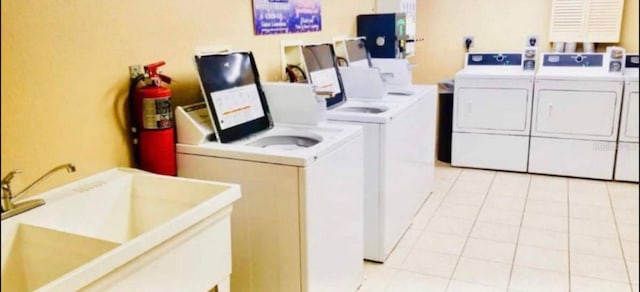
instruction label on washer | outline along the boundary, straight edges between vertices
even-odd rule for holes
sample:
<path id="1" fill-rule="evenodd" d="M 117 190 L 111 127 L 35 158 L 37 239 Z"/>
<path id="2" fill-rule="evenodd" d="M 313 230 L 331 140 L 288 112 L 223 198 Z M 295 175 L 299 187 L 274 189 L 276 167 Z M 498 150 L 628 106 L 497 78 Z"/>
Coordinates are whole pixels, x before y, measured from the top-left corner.
<path id="1" fill-rule="evenodd" d="M 260 118 L 265 115 L 262 106 L 257 86 L 253 84 L 233 88 L 209 93 L 213 102 L 214 108 L 222 130 Z"/>
<path id="2" fill-rule="evenodd" d="M 337 75 L 335 68 L 331 67 L 333 68 L 324 69 L 316 71 L 310 73 L 311 81 L 315 86 L 315 90 L 319 92 L 331 92 L 332 96 L 340 93 L 341 91 Z"/>

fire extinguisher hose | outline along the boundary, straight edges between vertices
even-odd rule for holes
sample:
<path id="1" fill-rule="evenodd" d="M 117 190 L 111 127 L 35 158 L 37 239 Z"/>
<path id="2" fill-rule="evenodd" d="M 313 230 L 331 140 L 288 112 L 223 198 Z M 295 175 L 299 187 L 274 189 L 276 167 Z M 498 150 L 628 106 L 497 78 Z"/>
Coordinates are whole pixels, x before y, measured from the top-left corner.
<path id="1" fill-rule="evenodd" d="M 142 74 L 131 79 L 128 98 L 128 102 L 130 122 L 130 126 L 129 130 L 131 135 L 132 146 L 133 162 L 136 167 L 140 166 L 140 150 L 137 145 L 139 142 L 139 127 L 138 120 L 135 114 L 135 108 L 134 95 L 139 83 L 145 80 L 145 76 Z"/>

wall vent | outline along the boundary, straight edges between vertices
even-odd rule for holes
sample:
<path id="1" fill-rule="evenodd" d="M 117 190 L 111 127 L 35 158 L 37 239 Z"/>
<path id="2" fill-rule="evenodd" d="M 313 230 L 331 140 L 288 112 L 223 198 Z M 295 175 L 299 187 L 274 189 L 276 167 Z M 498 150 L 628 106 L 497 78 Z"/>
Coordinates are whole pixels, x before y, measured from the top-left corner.
<path id="1" fill-rule="evenodd" d="M 624 0 L 553 0 L 552 7 L 549 40 L 553 42 L 589 42 L 616 43 L 619 41 Z"/>

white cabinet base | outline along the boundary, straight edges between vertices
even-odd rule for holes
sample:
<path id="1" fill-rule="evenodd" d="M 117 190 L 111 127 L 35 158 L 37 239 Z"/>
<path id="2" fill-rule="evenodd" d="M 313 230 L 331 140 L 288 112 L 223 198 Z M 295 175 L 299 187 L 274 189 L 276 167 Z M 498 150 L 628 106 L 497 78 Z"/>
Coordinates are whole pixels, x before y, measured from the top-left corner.
<path id="1" fill-rule="evenodd" d="M 83 291 L 203 291 L 217 287 L 218 291 L 225 291 L 231 271 L 231 224 L 230 219 L 232 207 L 229 207 L 217 214 L 206 219 L 187 230 L 183 233 L 160 244 L 137 258 L 81 289 Z"/>
<path id="2" fill-rule="evenodd" d="M 515 171 L 526 172 L 529 147 L 529 137 L 525 136 L 516 136 L 485 134 L 464 133 L 452 133 L 452 158 L 451 165 L 456 166 Z"/>
<path id="3" fill-rule="evenodd" d="M 639 182 L 639 161 L 640 157 L 639 152 L 639 143 L 628 143 L 620 142 L 618 146 L 618 150 L 616 163 L 615 180 L 622 181 Z"/>
<path id="4" fill-rule="evenodd" d="M 529 164 L 529 172 L 534 173 L 559 175 L 609 180 L 613 179 L 613 172 L 616 143 L 610 142 L 551 138 L 531 137 Z"/>

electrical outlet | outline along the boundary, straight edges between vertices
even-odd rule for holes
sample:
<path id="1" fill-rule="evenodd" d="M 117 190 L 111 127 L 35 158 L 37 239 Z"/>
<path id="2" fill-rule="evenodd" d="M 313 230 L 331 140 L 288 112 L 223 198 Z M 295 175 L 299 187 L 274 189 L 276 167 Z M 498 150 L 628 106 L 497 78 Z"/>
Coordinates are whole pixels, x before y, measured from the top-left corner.
<path id="1" fill-rule="evenodd" d="M 463 39 L 463 46 L 468 49 L 469 48 L 473 47 L 474 39 L 474 37 L 472 36 L 464 36 Z"/>
<path id="2" fill-rule="evenodd" d="M 130 76 L 131 79 L 134 79 L 140 75 L 142 75 L 144 74 L 144 70 L 142 65 L 137 64 L 129 66 Z"/>
<path id="3" fill-rule="evenodd" d="M 538 40 L 538 36 L 536 35 L 529 35 L 528 37 L 527 35 L 526 46 L 537 47 Z"/>

